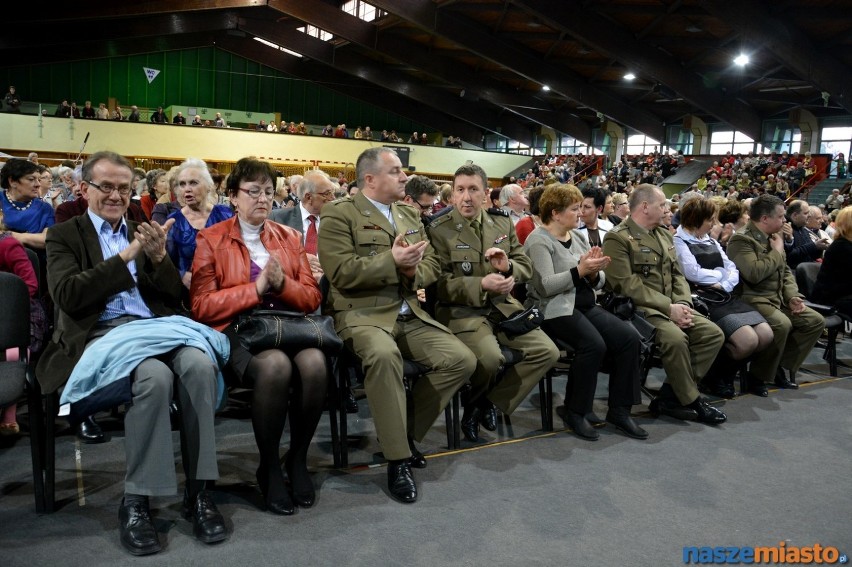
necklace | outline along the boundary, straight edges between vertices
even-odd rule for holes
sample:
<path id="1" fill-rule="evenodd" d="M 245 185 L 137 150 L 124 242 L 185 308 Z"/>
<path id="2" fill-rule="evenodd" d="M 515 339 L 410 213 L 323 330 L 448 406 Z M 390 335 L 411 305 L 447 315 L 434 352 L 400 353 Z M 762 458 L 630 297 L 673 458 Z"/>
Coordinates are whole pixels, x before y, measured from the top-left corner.
<path id="1" fill-rule="evenodd" d="M 7 192 L 6 196 L 9 203 L 11 207 L 18 211 L 25 211 L 29 209 L 32 205 L 35 199 L 30 199 L 25 206 L 21 206 L 17 205 L 15 201 L 11 198 Z"/>

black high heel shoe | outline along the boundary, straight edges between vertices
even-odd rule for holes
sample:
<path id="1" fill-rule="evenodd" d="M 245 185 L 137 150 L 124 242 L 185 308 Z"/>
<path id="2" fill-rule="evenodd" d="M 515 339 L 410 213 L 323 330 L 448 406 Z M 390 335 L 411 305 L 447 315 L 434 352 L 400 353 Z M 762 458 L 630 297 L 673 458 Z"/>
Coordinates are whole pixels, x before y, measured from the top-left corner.
<path id="1" fill-rule="evenodd" d="M 293 493 L 293 499 L 296 505 L 303 508 L 309 508 L 313 506 L 316 500 L 316 492 L 308 472 L 306 468 L 295 475 L 294 465 L 291 459 L 285 458 L 285 469 L 289 478 Z"/>
<path id="2" fill-rule="evenodd" d="M 275 500 L 270 500 L 269 495 L 269 486 L 268 469 L 262 466 L 257 469 L 256 476 L 259 488 L 262 494 L 267 509 L 271 512 L 278 515 L 293 515 L 295 512 L 295 507 L 286 488 L 283 495 Z"/>

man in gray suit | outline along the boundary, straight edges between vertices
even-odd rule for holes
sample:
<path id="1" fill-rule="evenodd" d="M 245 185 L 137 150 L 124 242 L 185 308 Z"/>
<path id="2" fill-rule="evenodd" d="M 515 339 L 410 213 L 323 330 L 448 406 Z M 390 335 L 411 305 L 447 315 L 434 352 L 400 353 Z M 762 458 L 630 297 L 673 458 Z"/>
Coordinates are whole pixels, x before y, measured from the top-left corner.
<path id="1" fill-rule="evenodd" d="M 38 364 L 37 375 L 44 392 L 54 392 L 65 382 L 88 346 L 127 322 L 175 314 L 179 308 L 182 285 L 177 271 L 165 251 L 166 234 L 174 219 L 161 226 L 155 222 L 138 224 L 124 219 L 132 191 L 133 167 L 124 157 L 111 152 L 97 152 L 82 167 L 81 191 L 88 204 L 88 212 L 51 228 L 46 237 L 48 287 L 59 313 L 55 331 Z M 176 397 L 182 421 L 181 436 L 182 461 L 187 478 L 183 512 L 192 519 L 195 536 L 204 543 L 218 542 L 228 538 L 224 520 L 206 490 L 206 481 L 218 479 L 213 418 L 217 401 L 217 367 L 204 351 L 190 346 L 182 346 L 161 354 L 152 353 L 135 367 L 130 376 L 130 406 L 125 417 L 126 489 L 119 511 L 121 544 L 133 555 L 148 555 L 162 550 L 150 513 L 148 497 L 175 494 L 177 487 L 168 404 Z"/>
<path id="2" fill-rule="evenodd" d="M 292 227 L 300 232 L 303 236 L 303 245 L 307 253 L 309 262 L 314 276 L 319 282 L 323 274 L 317 255 L 318 235 L 320 223 L 320 214 L 324 205 L 333 199 L 334 191 L 337 186 L 326 173 L 320 170 L 314 170 L 305 174 L 296 185 L 295 191 L 299 201 L 298 205 L 293 207 L 276 209 L 270 213 L 269 220 Z"/>

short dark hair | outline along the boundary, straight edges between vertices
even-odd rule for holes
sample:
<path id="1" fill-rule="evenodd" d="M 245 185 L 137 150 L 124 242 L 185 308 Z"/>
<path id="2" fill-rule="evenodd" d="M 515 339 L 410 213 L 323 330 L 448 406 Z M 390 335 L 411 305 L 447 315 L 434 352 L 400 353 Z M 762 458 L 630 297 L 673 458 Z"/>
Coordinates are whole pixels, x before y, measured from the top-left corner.
<path id="1" fill-rule="evenodd" d="M 606 195 L 603 190 L 596 188 L 592 187 L 588 187 L 582 190 L 582 195 L 583 199 L 592 198 L 595 208 L 604 207 L 606 202 Z"/>
<path id="2" fill-rule="evenodd" d="M 267 162 L 251 157 L 241 158 L 235 165 L 234 168 L 227 178 L 226 187 L 228 196 L 235 196 L 239 190 L 240 183 L 244 181 L 270 181 L 274 186 L 277 176 L 276 170 Z"/>
<path id="3" fill-rule="evenodd" d="M 38 172 L 38 165 L 26 159 L 20 158 L 15 158 L 7 161 L 0 172 L 0 186 L 5 189 L 10 189 L 10 180 L 18 181 L 23 177 L 30 174 Z"/>
<path id="4" fill-rule="evenodd" d="M 786 209 L 785 215 L 789 219 L 795 214 L 801 212 L 803 205 L 808 204 L 801 200 L 794 200 Z"/>
<path id="5" fill-rule="evenodd" d="M 545 188 L 550 185 L 554 185 L 556 183 L 552 183 L 546 185 L 536 186 L 530 190 L 528 194 L 529 208 L 529 212 L 534 215 L 540 215 L 540 209 L 539 205 L 541 197 L 544 192 Z"/>
<path id="6" fill-rule="evenodd" d="M 422 175 L 414 175 L 409 178 L 405 186 L 405 194 L 416 200 L 425 193 L 431 197 L 438 197 L 438 188 L 434 181 Z"/>
<path id="7" fill-rule="evenodd" d="M 487 190 L 489 186 L 487 175 L 483 168 L 475 164 L 466 164 L 461 166 L 455 171 L 453 179 L 453 186 L 457 177 L 464 175 L 469 176 L 476 176 L 480 177 L 483 183 L 483 189 Z"/>
<path id="8" fill-rule="evenodd" d="M 759 221 L 764 216 L 773 214 L 779 205 L 783 206 L 783 201 L 775 195 L 766 194 L 762 194 L 752 200 L 750 211 L 750 218 L 755 221 Z"/>
<path id="9" fill-rule="evenodd" d="M 688 230 L 694 230 L 699 228 L 709 219 L 713 218 L 717 211 L 714 203 L 709 199 L 702 197 L 688 200 L 679 210 L 679 225 Z"/>

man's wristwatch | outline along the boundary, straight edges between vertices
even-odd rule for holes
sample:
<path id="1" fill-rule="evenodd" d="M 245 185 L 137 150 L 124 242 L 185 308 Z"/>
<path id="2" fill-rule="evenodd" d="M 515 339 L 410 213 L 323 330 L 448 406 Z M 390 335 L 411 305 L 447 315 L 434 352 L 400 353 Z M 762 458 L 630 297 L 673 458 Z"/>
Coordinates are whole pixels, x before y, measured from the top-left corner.
<path id="1" fill-rule="evenodd" d="M 513 264 L 511 260 L 508 260 L 508 270 L 504 272 L 497 272 L 501 275 L 505 277 L 510 277 L 513 273 Z"/>

